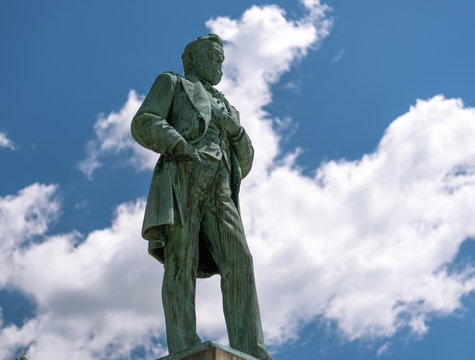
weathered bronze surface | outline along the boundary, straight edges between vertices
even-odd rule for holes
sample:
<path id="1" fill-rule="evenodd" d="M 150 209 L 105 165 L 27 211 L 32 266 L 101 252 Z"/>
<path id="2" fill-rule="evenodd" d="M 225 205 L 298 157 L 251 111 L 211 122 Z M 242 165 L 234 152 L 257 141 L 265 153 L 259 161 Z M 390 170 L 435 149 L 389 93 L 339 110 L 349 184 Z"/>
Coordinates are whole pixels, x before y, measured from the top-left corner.
<path id="1" fill-rule="evenodd" d="M 254 278 L 252 258 L 247 245 L 240 215 L 238 197 L 241 180 L 250 172 L 254 153 L 251 142 L 239 119 L 239 113 L 213 85 L 219 84 L 222 76 L 222 63 L 224 59 L 223 44 L 217 35 L 211 34 L 199 38 L 187 45 L 182 56 L 185 76 L 169 71 L 159 75 L 132 122 L 132 135 L 142 146 L 161 154 L 154 171 L 148 197 L 142 232 L 142 236 L 149 241 L 149 253 L 165 265 L 162 294 L 165 315 L 168 347 L 170 354 L 192 347 L 201 342 L 196 332 L 195 299 L 196 278 L 220 274 L 224 313 L 231 347 L 260 359 L 271 358 L 265 349 Z"/>

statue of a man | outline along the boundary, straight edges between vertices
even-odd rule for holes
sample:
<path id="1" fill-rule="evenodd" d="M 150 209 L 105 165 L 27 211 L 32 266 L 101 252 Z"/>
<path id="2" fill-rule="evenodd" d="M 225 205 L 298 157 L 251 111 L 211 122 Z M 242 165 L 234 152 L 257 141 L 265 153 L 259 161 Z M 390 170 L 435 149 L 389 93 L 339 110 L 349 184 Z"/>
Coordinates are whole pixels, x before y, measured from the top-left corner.
<path id="1" fill-rule="evenodd" d="M 214 86 L 221 81 L 224 56 L 222 41 L 216 34 L 200 37 L 187 45 L 182 56 L 185 77 L 171 71 L 159 75 L 132 122 L 132 135 L 141 145 L 161 155 L 155 168 L 149 192 L 142 232 L 142 236 L 149 241 L 149 253 L 163 263 L 165 268 L 162 290 L 162 298 L 165 315 L 168 347 L 170 354 L 191 347 L 201 342 L 196 332 L 195 299 L 196 278 L 220 274 L 226 324 L 231 347 L 260 359 L 270 359 L 264 343 L 253 270 L 252 258 L 247 245 L 239 210 L 238 195 L 241 181 L 250 171 L 253 159 L 253 148 L 250 140 L 239 120 L 239 113 Z"/>

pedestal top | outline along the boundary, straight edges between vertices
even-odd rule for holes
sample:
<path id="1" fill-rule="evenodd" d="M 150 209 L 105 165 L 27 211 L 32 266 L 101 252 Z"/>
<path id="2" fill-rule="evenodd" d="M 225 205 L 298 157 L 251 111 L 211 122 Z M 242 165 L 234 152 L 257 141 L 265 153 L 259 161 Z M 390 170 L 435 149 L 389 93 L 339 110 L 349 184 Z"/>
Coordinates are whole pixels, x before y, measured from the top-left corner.
<path id="1" fill-rule="evenodd" d="M 196 346 L 158 359 L 156 360 L 259 360 L 252 356 L 231 348 L 222 345 L 216 342 L 212 341 L 207 341 Z"/>

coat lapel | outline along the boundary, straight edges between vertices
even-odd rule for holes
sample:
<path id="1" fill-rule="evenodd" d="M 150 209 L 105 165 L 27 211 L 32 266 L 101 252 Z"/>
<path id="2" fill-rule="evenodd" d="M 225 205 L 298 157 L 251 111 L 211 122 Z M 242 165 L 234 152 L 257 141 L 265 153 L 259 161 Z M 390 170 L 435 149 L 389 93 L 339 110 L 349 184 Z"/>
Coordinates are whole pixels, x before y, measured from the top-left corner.
<path id="1" fill-rule="evenodd" d="M 208 127 L 211 117 L 211 108 L 207 92 L 206 91 L 200 81 L 194 77 L 190 77 L 186 78 L 180 77 L 183 87 L 191 103 L 200 115 L 206 124 L 206 128 Z"/>

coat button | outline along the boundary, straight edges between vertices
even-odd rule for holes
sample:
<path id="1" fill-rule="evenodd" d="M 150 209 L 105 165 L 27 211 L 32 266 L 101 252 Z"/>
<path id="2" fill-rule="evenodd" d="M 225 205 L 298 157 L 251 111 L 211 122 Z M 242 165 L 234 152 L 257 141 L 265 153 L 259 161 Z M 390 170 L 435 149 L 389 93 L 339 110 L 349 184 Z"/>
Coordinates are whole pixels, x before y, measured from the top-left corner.
<path id="1" fill-rule="evenodd" d="M 221 152 L 220 154 L 220 151 L 216 151 L 216 156 L 220 156 Z"/>

